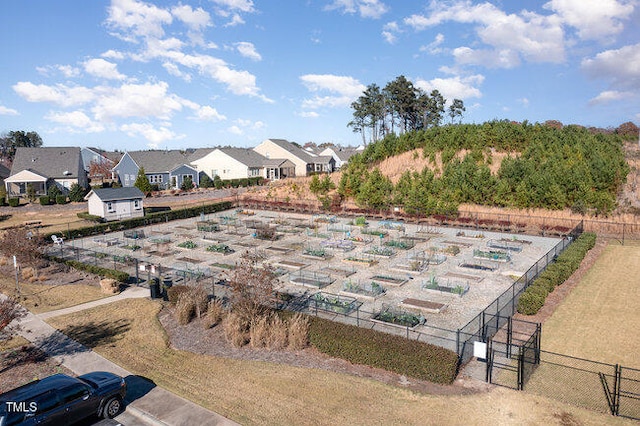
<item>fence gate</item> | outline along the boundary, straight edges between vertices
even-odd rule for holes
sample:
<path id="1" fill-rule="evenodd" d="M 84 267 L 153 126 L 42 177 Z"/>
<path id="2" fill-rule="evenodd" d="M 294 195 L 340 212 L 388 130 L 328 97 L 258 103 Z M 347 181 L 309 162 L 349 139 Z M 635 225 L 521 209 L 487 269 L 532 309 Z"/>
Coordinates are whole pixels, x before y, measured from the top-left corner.
<path id="1" fill-rule="evenodd" d="M 600 372 L 599 375 L 611 414 L 634 419 L 640 419 L 640 370 L 621 366 L 616 364 L 613 375 L 608 375 Z"/>
<path id="2" fill-rule="evenodd" d="M 525 385 L 540 362 L 540 340 L 541 328 L 540 324 L 527 323 L 528 328 L 534 327 L 526 333 L 514 330 L 514 324 L 509 317 L 509 322 L 503 332 L 497 334 L 488 341 L 487 348 L 486 381 L 490 383 L 507 387 L 518 390 L 523 390 Z"/>

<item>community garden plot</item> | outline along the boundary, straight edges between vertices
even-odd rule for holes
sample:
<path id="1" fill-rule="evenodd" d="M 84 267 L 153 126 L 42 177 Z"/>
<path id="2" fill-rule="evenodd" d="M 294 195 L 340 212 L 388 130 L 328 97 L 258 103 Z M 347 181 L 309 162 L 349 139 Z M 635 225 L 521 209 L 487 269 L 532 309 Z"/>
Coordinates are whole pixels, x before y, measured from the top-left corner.
<path id="1" fill-rule="evenodd" d="M 486 307 L 532 265 L 558 243 L 558 239 L 417 225 L 395 221 L 378 221 L 367 218 L 345 218 L 328 215 L 283 214 L 274 212 L 229 210 L 215 214 L 150 226 L 136 231 L 139 238 L 120 232 L 77 240 L 73 244 L 111 256 L 131 256 L 142 262 L 175 268 L 193 274 L 215 274 L 231 272 L 246 253 L 260 263 L 269 263 L 280 270 L 278 291 L 312 295 L 318 292 L 354 299 L 362 313 L 387 313 L 381 317 L 413 313 L 422 319 L 415 325 L 416 330 L 425 325 L 455 330 L 462 327 Z"/>

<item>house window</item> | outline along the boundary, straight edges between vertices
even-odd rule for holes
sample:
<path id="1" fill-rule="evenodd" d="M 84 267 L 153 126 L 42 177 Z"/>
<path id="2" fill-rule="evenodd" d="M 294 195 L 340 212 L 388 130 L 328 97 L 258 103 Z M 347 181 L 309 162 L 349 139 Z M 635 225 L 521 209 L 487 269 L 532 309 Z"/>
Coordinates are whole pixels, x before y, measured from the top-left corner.
<path id="1" fill-rule="evenodd" d="M 249 171 L 249 177 L 255 177 L 260 175 L 260 169 L 258 168 L 250 168 Z"/>
<path id="2" fill-rule="evenodd" d="M 212 178 L 218 175 L 218 171 L 217 169 L 213 169 L 211 172 L 211 174 Z"/>
<path id="3" fill-rule="evenodd" d="M 140 200 L 134 200 L 134 209 L 139 210 L 140 210 Z"/>
<path id="4" fill-rule="evenodd" d="M 107 211 L 110 212 L 114 212 L 114 207 L 112 202 L 107 202 Z"/>
<path id="5" fill-rule="evenodd" d="M 163 175 L 149 175 L 148 179 L 151 184 L 163 183 Z"/>

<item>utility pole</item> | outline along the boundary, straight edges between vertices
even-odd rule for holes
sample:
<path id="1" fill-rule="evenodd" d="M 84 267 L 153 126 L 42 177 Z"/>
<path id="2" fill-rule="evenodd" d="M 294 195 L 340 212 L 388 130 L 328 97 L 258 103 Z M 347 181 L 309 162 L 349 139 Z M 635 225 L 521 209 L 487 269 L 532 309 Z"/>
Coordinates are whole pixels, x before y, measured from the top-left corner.
<path id="1" fill-rule="evenodd" d="M 20 290 L 18 276 L 18 266 L 16 257 L 14 254 L 13 259 L 15 274 L 16 286 L 16 290 L 19 297 L 20 295 Z"/>

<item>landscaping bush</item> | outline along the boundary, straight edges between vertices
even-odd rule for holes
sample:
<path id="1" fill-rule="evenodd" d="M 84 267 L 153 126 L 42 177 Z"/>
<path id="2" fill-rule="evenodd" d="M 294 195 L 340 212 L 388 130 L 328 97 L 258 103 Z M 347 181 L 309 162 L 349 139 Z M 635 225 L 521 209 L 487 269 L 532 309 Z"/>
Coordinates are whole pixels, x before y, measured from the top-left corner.
<path id="1" fill-rule="evenodd" d="M 51 200 L 50 200 L 49 196 L 41 196 L 39 199 L 40 204 L 44 206 L 47 205 L 51 204 Z"/>
<path id="2" fill-rule="evenodd" d="M 224 311 L 224 306 L 220 300 L 212 300 L 209 301 L 206 314 L 203 318 L 203 327 L 207 329 L 211 328 L 220 323 L 223 317 Z"/>
<path id="3" fill-rule="evenodd" d="M 195 315 L 195 306 L 192 301 L 188 293 L 189 292 L 185 292 L 180 294 L 176 303 L 175 308 L 176 319 L 180 325 L 184 325 L 188 324 Z"/>
<path id="4" fill-rule="evenodd" d="M 249 340 L 249 335 L 247 331 L 247 326 L 244 320 L 240 315 L 231 312 L 225 316 L 222 322 L 223 329 L 225 337 L 229 343 L 236 347 L 243 347 Z"/>
<path id="5" fill-rule="evenodd" d="M 301 350 L 305 348 L 309 345 L 309 333 L 310 323 L 309 318 L 297 312 L 288 322 L 288 348 L 294 350 Z"/>
<path id="6" fill-rule="evenodd" d="M 380 368 L 400 374 L 437 383 L 451 384 L 456 376 L 458 357 L 456 353 L 438 346 L 412 340 L 399 336 L 335 322 L 313 316 L 310 321 L 309 337 L 311 344 L 323 353 L 344 359 L 350 362 Z"/>
<path id="7" fill-rule="evenodd" d="M 518 301 L 517 309 L 519 313 L 526 315 L 533 315 L 537 313 L 543 306 L 545 301 L 545 297 L 538 293 L 526 290 L 520 297 Z"/>
<path id="8" fill-rule="evenodd" d="M 116 280 L 122 283 L 127 282 L 129 278 L 129 274 L 125 272 L 106 268 L 99 267 L 94 265 L 86 264 L 73 260 L 66 260 L 52 256 L 48 256 L 49 259 L 57 262 L 62 263 L 75 269 L 88 272 L 102 277 L 111 278 Z"/>
<path id="9" fill-rule="evenodd" d="M 8 200 L 8 202 L 9 206 L 14 207 L 18 207 L 20 203 L 20 199 L 17 197 L 10 197 Z"/>
<path id="10" fill-rule="evenodd" d="M 167 294 L 168 300 L 170 304 L 175 305 L 179 299 L 180 295 L 189 291 L 189 287 L 185 285 L 176 285 L 167 289 Z"/>
<path id="11" fill-rule="evenodd" d="M 64 195 L 58 195 L 55 197 L 56 203 L 57 204 L 66 204 L 67 202 L 67 197 Z"/>
<path id="12" fill-rule="evenodd" d="M 560 285 L 566 281 L 579 267 L 587 252 L 595 246 L 596 235 L 592 233 L 583 233 L 562 253 L 557 257 L 556 261 L 548 265 L 547 267 L 533 283 L 533 284 L 526 289 L 520 297 L 517 307 L 519 313 L 527 315 L 533 315 L 543 306 L 547 295 L 554 290 L 556 286 Z"/>

